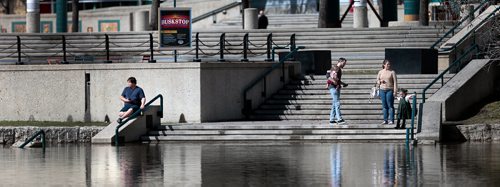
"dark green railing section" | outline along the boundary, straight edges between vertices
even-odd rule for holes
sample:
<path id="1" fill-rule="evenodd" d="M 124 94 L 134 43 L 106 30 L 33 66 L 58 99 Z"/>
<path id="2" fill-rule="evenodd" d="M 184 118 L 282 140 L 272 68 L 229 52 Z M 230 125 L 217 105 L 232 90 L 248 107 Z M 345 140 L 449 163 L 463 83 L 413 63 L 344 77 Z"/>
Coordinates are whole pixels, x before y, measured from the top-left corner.
<path id="1" fill-rule="evenodd" d="M 242 3 L 240 2 L 233 2 L 231 3 L 226 5 L 222 7 L 218 8 L 214 10 L 201 15 L 196 17 L 192 19 L 192 23 L 194 23 L 209 17 L 215 15 L 224 11 L 235 7 L 240 5 Z"/>
<path id="2" fill-rule="evenodd" d="M 45 133 L 44 130 L 40 130 L 33 135 L 20 146 L 19 147 L 19 148 L 23 148 L 28 144 L 34 140 L 39 136 L 41 136 L 41 138 L 42 148 L 45 149 L 46 145 L 45 137 Z"/>
<path id="3" fill-rule="evenodd" d="M 149 111 L 148 110 L 153 102 L 159 99 L 160 99 L 160 108 L 157 114 L 159 117 L 163 117 L 163 96 L 160 94 L 158 94 L 158 95 L 148 102 L 145 105 L 144 109 L 140 109 L 135 112 L 129 117 L 125 120 L 120 123 L 119 124 L 116 128 L 115 131 L 115 145 L 119 146 L 119 129 L 129 121 L 136 118 L 147 111 Z"/>
<path id="4" fill-rule="evenodd" d="M 471 15 L 473 15 L 478 11 L 482 9 L 486 6 L 490 6 L 489 5 L 490 0 L 485 0 L 481 2 L 480 5 L 475 8 L 472 13 L 468 15 L 463 18 L 453 27 L 441 37 L 429 48 L 434 49 L 445 39 L 445 38 L 449 36 L 449 35 L 454 36 L 458 27 L 462 25 L 463 23 L 469 19 Z M 480 23 L 479 25 L 481 25 Z M 450 48 L 449 50 L 451 50 Z"/>
<path id="5" fill-rule="evenodd" d="M 406 132 L 406 141 L 407 145 L 409 142 L 410 136 L 412 141 L 413 139 L 414 141 L 414 137 L 415 131 L 414 133 L 415 121 L 415 117 L 417 113 L 416 105 L 417 101 L 417 93 L 415 92 L 413 93 L 412 102 L 412 106 L 411 121 L 411 125 L 409 129 L 407 127 Z M 406 98 L 401 98 L 404 99 Z"/>
<path id="6" fill-rule="evenodd" d="M 247 95 L 250 90 L 257 85 L 260 81 L 264 81 L 264 91 L 262 92 L 262 96 L 265 97 L 266 93 L 266 77 L 276 69 L 281 67 L 281 76 L 280 81 L 285 82 L 285 74 L 284 70 L 285 66 L 285 61 L 292 57 L 301 49 L 305 49 L 305 47 L 303 46 L 299 46 L 295 47 L 292 47 L 290 52 L 283 58 L 278 62 L 273 64 L 270 69 L 265 72 L 258 77 L 253 81 L 246 87 L 245 88 L 243 92 L 243 102 L 244 106 L 242 110 L 243 114 L 248 117 L 250 115 L 252 108 L 252 101 L 248 99 L 247 100 Z"/>
<path id="7" fill-rule="evenodd" d="M 423 89 L 422 96 L 422 103 L 425 103 L 426 99 L 426 94 L 427 90 L 431 88 L 438 80 L 441 80 L 441 86 L 445 85 L 444 84 L 444 75 L 450 71 L 450 69 L 451 69 L 456 67 L 458 71 L 459 70 L 462 68 L 462 61 L 465 57 L 469 56 L 470 53 L 474 51 L 478 51 L 479 49 L 478 45 L 476 44 L 474 44 L 466 50 L 464 54 L 463 54 L 456 60 L 446 69 L 440 74 L 428 85 Z"/>
<path id="8" fill-rule="evenodd" d="M 482 20 L 479 24 L 475 25 L 473 29 L 468 33 L 464 36 L 450 48 L 447 50 L 454 50 L 467 39 L 468 39 L 471 34 L 472 36 L 472 43 L 470 47 L 459 57 L 445 70 L 440 74 L 425 88 L 424 89 L 422 93 L 422 103 L 425 103 L 426 98 L 425 95 L 426 91 L 439 80 L 441 79 L 441 84 L 444 85 L 444 75 L 449 72 L 452 68 L 457 68 L 459 71 L 462 67 L 462 61 L 465 57 L 469 56 L 470 53 L 474 51 L 479 51 L 479 46 L 475 43 L 476 37 L 476 33 L 477 29 L 491 19 L 500 10 L 500 6 L 498 6 L 495 10 L 490 13 L 486 18 Z"/>

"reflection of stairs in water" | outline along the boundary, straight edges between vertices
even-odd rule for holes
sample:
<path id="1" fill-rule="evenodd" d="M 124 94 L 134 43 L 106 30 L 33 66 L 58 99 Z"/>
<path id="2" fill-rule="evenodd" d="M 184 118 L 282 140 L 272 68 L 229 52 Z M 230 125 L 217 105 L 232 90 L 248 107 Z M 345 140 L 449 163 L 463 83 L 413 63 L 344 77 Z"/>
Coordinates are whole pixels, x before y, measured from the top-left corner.
<path id="1" fill-rule="evenodd" d="M 162 126 L 161 128 L 151 131 L 140 139 L 144 141 L 291 141 L 298 140 L 302 141 L 306 140 L 323 141 L 381 141 L 388 142 L 386 141 L 402 142 L 405 138 L 405 131 L 393 129 L 392 126 L 382 125 L 351 124 L 347 125 L 330 125 L 316 121 L 274 122 L 226 122 L 214 123 L 192 124 L 180 124 L 168 126 Z"/>

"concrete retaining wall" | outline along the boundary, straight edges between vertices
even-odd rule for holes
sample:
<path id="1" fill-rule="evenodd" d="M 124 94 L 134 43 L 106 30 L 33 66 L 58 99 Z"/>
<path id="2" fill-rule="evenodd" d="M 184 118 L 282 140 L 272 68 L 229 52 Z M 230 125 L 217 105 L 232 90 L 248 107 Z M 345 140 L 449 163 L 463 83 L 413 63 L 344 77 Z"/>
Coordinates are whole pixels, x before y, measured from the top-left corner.
<path id="1" fill-rule="evenodd" d="M 243 89 L 258 77 L 257 76 L 263 73 L 263 69 L 271 68 L 272 63 L 235 63 L 231 64 L 209 63 L 201 63 L 201 121 L 220 121 L 241 119 L 244 117 L 242 113 L 243 103 Z M 266 77 L 266 87 L 267 97 L 262 97 L 261 93 L 264 87 L 264 81 L 259 82 L 253 89 L 248 92 L 248 99 L 252 99 L 252 106 L 255 108 L 268 97 L 283 87 L 283 82 L 280 81 L 281 71 L 279 67 Z M 301 70 L 295 69 L 300 67 L 298 63 L 291 64 L 288 61 L 285 70 L 285 82 L 289 81 L 291 76 L 295 76 Z"/>
<path id="2" fill-rule="evenodd" d="M 500 124 L 474 124 L 472 125 L 457 125 L 457 127 L 465 139 L 469 141 L 496 141 L 494 142 L 500 141 Z"/>
<path id="3" fill-rule="evenodd" d="M 471 111 L 471 107 L 494 94 L 498 94 L 496 89 L 500 83 L 500 70 L 499 61 L 491 61 L 487 59 L 482 60 L 473 60 L 463 69 L 450 80 L 440 89 L 435 94 L 430 97 L 424 105 L 422 125 L 422 134 L 418 135 L 419 139 L 425 139 L 439 141 L 441 136 L 441 121 L 455 121 L 464 120 L 464 114 Z"/>
<path id="4" fill-rule="evenodd" d="M 164 117 L 161 122 L 196 122 L 217 121 L 241 118 L 242 89 L 252 80 L 271 67 L 272 63 L 257 63 L 225 62 L 223 63 L 146 63 L 124 64 L 81 64 L 59 65 L 25 65 L 21 66 L 11 65 L 0 66 L 0 100 L 4 107 L 0 107 L 0 120 L 13 121 L 25 121 L 29 120 L 44 121 L 83 121 L 87 119 L 91 121 L 99 121 L 114 120 L 118 117 L 116 112 L 123 106 L 118 98 L 126 84 L 127 77 L 133 76 L 137 78 L 139 86 L 143 88 L 147 98 L 151 99 L 158 94 L 162 94 L 164 98 Z M 268 91 L 269 95 L 279 87 L 272 82 L 279 83 L 280 74 L 274 73 L 268 77 L 268 88 L 275 88 Z M 85 104 L 86 100 L 85 91 L 85 77 L 87 73 L 90 79 L 88 114 L 86 118 Z M 259 94 L 255 94 L 249 98 L 257 101 L 262 100 Z"/>
<path id="5" fill-rule="evenodd" d="M 46 141 L 53 143 L 90 143 L 92 137 L 104 128 L 104 127 L 93 126 L 89 127 L 34 127 L 29 126 L 25 127 L 0 127 L 0 143 L 10 145 L 18 141 L 21 141 L 29 138 L 38 131 L 42 129 L 46 132 Z"/>

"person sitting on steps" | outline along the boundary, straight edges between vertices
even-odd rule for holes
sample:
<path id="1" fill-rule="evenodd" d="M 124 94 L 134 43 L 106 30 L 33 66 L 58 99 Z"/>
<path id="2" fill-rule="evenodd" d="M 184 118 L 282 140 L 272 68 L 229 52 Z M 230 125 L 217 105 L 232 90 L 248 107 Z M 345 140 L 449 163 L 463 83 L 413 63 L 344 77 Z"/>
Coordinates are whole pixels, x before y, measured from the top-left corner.
<path id="1" fill-rule="evenodd" d="M 124 104 L 123 108 L 120 110 L 119 115 L 117 122 L 120 123 L 124 120 L 123 119 L 127 118 L 132 114 L 138 110 L 140 109 L 144 109 L 144 108 L 146 101 L 145 95 L 143 89 L 138 86 L 137 85 L 137 81 L 135 77 L 129 77 L 127 81 L 128 86 L 124 88 L 123 92 L 119 98 Z"/>

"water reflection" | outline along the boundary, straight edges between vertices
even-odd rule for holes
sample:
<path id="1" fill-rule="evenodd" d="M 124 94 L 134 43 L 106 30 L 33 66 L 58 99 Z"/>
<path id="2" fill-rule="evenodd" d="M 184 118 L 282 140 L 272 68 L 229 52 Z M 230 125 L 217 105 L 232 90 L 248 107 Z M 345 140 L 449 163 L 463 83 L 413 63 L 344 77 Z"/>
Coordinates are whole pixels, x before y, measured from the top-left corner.
<path id="1" fill-rule="evenodd" d="M 500 180 L 497 176 L 500 174 L 500 144 L 470 144 L 410 147 L 403 144 L 322 143 L 267 143 L 183 144 L 175 144 L 133 144 L 122 147 L 118 151 L 113 147 L 106 145 L 61 145 L 48 147 L 45 153 L 40 149 L 28 149 L 0 148 L 0 182 L 0 186 L 16 185 L 21 186 L 44 184 L 59 186 L 136 186 L 140 185 L 155 186 L 323 186 L 422 186 L 433 185 L 488 186 L 497 184 Z"/>

